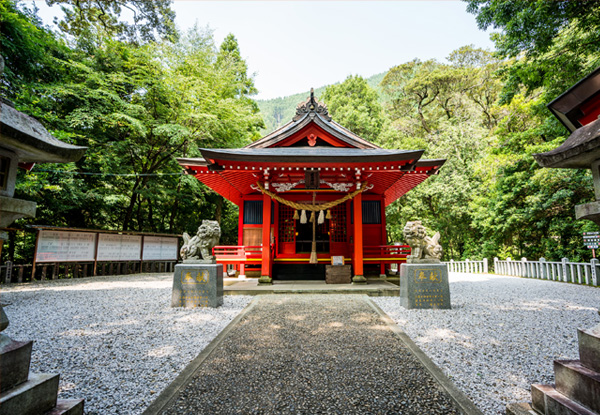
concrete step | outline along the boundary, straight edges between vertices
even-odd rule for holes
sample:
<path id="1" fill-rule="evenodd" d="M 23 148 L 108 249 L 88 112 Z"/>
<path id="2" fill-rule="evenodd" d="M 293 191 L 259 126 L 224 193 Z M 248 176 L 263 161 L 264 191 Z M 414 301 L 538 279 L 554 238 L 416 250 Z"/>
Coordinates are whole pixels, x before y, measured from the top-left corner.
<path id="1" fill-rule="evenodd" d="M 557 391 L 557 390 L 552 387 L 543 389 L 545 412 L 541 412 L 542 414 L 549 415 L 598 415 L 598 413 L 594 412 L 583 406 L 571 400 Z"/>
<path id="2" fill-rule="evenodd" d="M 29 373 L 32 347 L 33 342 L 29 341 L 21 342 L 15 341 L 4 335 L 0 335 L 0 393 L 9 390 L 17 385 L 27 381 Z"/>
<path id="3" fill-rule="evenodd" d="M 532 384 L 531 388 L 532 408 L 541 414 L 546 414 L 545 393 L 547 392 L 551 392 L 554 388 L 550 385 Z"/>
<path id="4" fill-rule="evenodd" d="M 578 338 L 580 359 L 583 365 L 596 372 L 600 372 L 600 324 L 590 329 L 578 329 Z"/>
<path id="5" fill-rule="evenodd" d="M 59 380 L 59 374 L 29 374 L 29 380 L 11 389 L 0 394 L 0 415 L 34 415 L 41 414 L 51 409 L 56 406 Z"/>
<path id="6" fill-rule="evenodd" d="M 52 409 L 43 415 L 84 415 L 84 399 L 70 399 L 68 400 L 58 400 L 56 406 Z"/>
<path id="7" fill-rule="evenodd" d="M 554 363 L 556 390 L 562 394 L 592 410 L 600 413 L 600 374 L 588 368 L 582 364 L 580 360 L 555 360 Z"/>

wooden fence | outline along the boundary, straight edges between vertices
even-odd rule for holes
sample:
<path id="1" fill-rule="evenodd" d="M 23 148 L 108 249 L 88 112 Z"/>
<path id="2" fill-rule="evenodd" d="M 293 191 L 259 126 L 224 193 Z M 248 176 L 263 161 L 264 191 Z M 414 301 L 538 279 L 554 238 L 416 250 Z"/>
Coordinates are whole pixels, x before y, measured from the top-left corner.
<path id="1" fill-rule="evenodd" d="M 564 258 L 559 262 L 547 261 L 542 257 L 537 261 L 528 261 L 525 257 L 520 260 L 512 260 L 510 257 L 505 260 L 500 260 L 494 257 L 494 269 L 496 274 L 506 275 L 549 280 L 591 285 L 598 286 L 598 276 L 600 264 L 597 259 L 593 259 L 588 263 L 569 262 L 568 258 Z"/>
<path id="2" fill-rule="evenodd" d="M 95 270 L 93 261 L 86 262 L 38 263 L 35 269 L 35 275 L 32 276 L 33 264 L 13 264 L 9 261 L 0 267 L 0 283 L 18 283 L 69 278 L 81 278 L 97 276 L 133 274 L 138 273 L 152 273 L 173 272 L 176 261 L 147 261 L 97 262 Z"/>

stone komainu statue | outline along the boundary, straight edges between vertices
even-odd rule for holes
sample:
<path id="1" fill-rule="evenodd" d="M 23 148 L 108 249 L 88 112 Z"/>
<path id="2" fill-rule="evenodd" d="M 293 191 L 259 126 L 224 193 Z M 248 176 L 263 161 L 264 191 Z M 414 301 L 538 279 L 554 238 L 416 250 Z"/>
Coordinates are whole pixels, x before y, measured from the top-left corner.
<path id="1" fill-rule="evenodd" d="M 198 260 L 202 258 L 205 260 L 213 260 L 216 258 L 212 254 L 212 248 L 218 244 L 221 234 L 221 230 L 218 222 L 210 220 L 203 220 L 196 235 L 191 237 L 185 231 L 183 235 L 184 243 L 180 251 L 181 258 L 184 260 Z"/>
<path id="2" fill-rule="evenodd" d="M 408 256 L 409 259 L 431 259 L 440 260 L 442 255 L 443 250 L 439 242 L 440 236 L 439 231 L 431 238 L 426 235 L 426 229 L 421 223 L 421 221 L 414 221 L 410 222 L 407 222 L 403 230 L 404 237 L 411 248 L 411 255 Z"/>

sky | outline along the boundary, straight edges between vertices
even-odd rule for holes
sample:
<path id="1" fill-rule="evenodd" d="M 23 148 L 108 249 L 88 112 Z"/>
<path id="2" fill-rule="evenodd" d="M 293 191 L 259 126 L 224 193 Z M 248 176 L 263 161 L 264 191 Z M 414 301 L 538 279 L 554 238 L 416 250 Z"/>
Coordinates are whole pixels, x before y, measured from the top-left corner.
<path id="1" fill-rule="evenodd" d="M 417 58 L 421 60 L 436 59 L 443 62 L 452 51 L 469 44 L 486 49 L 494 49 L 488 33 L 478 30 L 474 15 L 466 13 L 466 3 L 452 0 L 424 1 L 291 1 L 252 1 L 248 0 L 228 1 L 206 1 L 174 0 L 177 27 L 184 30 L 196 25 L 213 29 L 216 42 L 220 44 L 227 34 L 233 33 L 238 41 L 242 55 L 247 61 L 250 73 L 255 74 L 255 85 L 259 92 L 255 99 L 269 99 L 301 92 L 342 81 L 349 75 L 369 76 L 386 71 L 394 66 Z M 43 21 L 50 24 L 54 15 L 61 13 L 57 6 L 50 8 L 41 1 L 36 1 Z"/>

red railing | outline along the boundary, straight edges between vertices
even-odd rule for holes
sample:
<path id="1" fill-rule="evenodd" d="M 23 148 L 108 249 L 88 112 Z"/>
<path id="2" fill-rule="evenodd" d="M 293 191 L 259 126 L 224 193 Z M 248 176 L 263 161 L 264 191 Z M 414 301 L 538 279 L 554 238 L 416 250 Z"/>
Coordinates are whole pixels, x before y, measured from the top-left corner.
<path id="1" fill-rule="evenodd" d="M 215 246 L 213 249 L 213 255 L 215 255 L 218 263 L 239 265 L 260 264 L 262 261 L 262 246 Z M 367 262 L 388 263 L 396 263 L 405 261 L 410 252 L 410 247 L 406 245 L 380 245 L 376 246 L 363 246 L 363 260 Z"/>
<path id="2" fill-rule="evenodd" d="M 229 263 L 240 262 L 253 262 L 258 263 L 262 261 L 262 246 L 215 246 L 213 249 L 213 255 L 217 257 L 217 262 Z"/>
<path id="3" fill-rule="evenodd" d="M 363 261 L 366 262 L 389 263 L 397 263 L 400 261 L 405 261 L 407 256 L 410 254 L 411 250 L 408 245 L 380 245 L 376 246 L 363 246 Z"/>
<path id="4" fill-rule="evenodd" d="M 227 265 L 232 265 L 235 270 L 239 271 L 240 275 L 245 275 L 245 269 L 247 265 L 261 265 L 262 261 L 262 246 L 215 246 L 213 249 L 213 254 L 216 258 L 217 263 L 223 264 L 227 270 Z"/>

